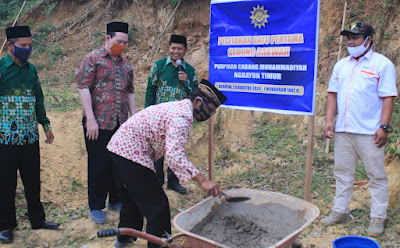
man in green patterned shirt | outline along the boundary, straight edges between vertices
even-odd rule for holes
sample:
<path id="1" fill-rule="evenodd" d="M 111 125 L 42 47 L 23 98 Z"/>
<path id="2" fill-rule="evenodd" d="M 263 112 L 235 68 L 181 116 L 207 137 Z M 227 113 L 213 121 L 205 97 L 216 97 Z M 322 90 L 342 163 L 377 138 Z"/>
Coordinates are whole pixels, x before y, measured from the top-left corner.
<path id="1" fill-rule="evenodd" d="M 16 217 L 15 202 L 17 179 L 17 170 L 19 170 L 24 187 L 25 196 L 27 201 L 29 220 L 33 229 L 57 229 L 59 224 L 46 221 L 44 211 L 40 199 L 40 165 L 39 142 L 38 122 L 43 126 L 46 137 L 45 142 L 51 144 L 54 138 L 43 104 L 44 99 L 36 69 L 33 65 L 27 62 L 32 49 L 32 36 L 28 25 L 6 28 L 8 54 L 0 60 L 0 156 L 1 160 L 0 169 L 0 242 L 7 243 L 13 240 L 12 230 L 17 226 Z"/>
<path id="2" fill-rule="evenodd" d="M 198 86 L 198 80 L 196 71 L 190 64 L 184 61 L 184 57 L 187 50 L 187 41 L 185 36 L 176 35 L 172 35 L 169 44 L 169 55 L 171 56 L 156 61 L 150 71 L 146 95 L 145 107 L 156 104 L 166 102 L 182 100 L 188 97 Z M 186 189 L 180 185 L 179 180 L 172 171 L 168 167 L 168 188 L 176 191 L 182 194 L 186 194 Z M 155 162 L 155 166 L 158 178 L 161 184 L 164 184 L 164 173 L 163 166 L 164 158 L 162 158 Z"/>

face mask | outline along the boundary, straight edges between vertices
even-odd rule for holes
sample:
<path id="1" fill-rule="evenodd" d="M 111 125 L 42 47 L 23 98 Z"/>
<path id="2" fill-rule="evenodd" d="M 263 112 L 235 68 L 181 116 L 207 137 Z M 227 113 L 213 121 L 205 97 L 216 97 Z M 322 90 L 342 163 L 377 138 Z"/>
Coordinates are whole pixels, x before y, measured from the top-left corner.
<path id="1" fill-rule="evenodd" d="M 111 51 L 112 55 L 117 56 L 121 55 L 124 51 L 126 47 L 126 45 L 121 45 L 117 43 L 113 43 L 113 44 L 110 48 L 110 53 Z"/>
<path id="2" fill-rule="evenodd" d="M 32 51 L 32 47 L 28 48 L 29 49 L 25 48 L 22 48 L 14 45 L 15 49 L 13 53 L 13 55 L 22 60 L 23 61 L 27 61 L 29 58 Z"/>
<path id="3" fill-rule="evenodd" d="M 347 46 L 347 49 L 349 53 L 352 57 L 356 58 L 360 57 L 369 47 L 370 45 L 370 42 L 365 48 L 364 46 L 369 36 L 368 35 L 362 45 L 355 47 L 351 47 Z"/>
<path id="4" fill-rule="evenodd" d="M 205 121 L 209 119 L 211 115 L 207 113 L 204 107 L 204 105 L 203 105 L 198 109 L 194 108 L 194 119 L 195 117 L 196 121 L 201 122 Z"/>
<path id="5" fill-rule="evenodd" d="M 202 104 L 200 108 L 198 109 L 195 108 L 194 111 L 194 119 L 195 117 L 196 121 L 201 122 L 208 120 L 214 113 L 215 115 L 215 111 L 211 111 L 211 113 L 207 108 L 206 110 L 205 105 L 202 98 L 198 97 L 202 100 Z"/>

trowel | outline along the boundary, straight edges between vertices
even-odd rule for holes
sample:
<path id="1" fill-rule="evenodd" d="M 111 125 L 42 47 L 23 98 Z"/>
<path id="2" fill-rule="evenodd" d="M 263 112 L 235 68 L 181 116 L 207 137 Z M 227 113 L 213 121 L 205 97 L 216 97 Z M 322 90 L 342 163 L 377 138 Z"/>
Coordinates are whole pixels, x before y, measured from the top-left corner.
<path id="1" fill-rule="evenodd" d="M 239 202 L 246 201 L 250 199 L 249 197 L 239 196 L 230 196 L 223 192 L 222 194 L 225 196 L 225 200 L 228 202 Z"/>

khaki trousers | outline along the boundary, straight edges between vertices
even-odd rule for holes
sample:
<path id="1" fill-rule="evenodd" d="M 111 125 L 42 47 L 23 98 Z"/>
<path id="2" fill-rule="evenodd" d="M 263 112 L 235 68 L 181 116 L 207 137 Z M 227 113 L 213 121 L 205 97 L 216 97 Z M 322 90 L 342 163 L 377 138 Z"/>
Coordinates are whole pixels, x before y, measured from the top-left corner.
<path id="1" fill-rule="evenodd" d="M 389 199 L 388 194 L 388 180 L 384 164 L 385 158 L 384 151 L 384 147 L 378 148 L 374 142 L 374 135 L 364 135 L 348 133 L 336 133 L 335 137 L 334 156 L 335 163 L 334 174 L 336 177 L 336 192 L 334 201 L 333 210 L 340 213 L 349 213 L 349 205 L 352 194 L 356 168 L 360 158 L 365 167 L 369 181 L 369 187 L 372 202 L 370 216 L 372 218 L 386 218 Z"/>

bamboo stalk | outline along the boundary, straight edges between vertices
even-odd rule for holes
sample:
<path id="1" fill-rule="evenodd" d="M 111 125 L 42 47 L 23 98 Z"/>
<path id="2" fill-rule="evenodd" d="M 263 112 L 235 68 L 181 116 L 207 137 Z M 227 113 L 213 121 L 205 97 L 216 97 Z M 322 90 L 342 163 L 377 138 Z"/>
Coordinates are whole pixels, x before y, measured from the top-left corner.
<path id="1" fill-rule="evenodd" d="M 310 116 L 309 115 L 308 126 L 307 142 L 306 161 L 305 179 L 304 192 L 304 199 L 307 201 L 311 201 L 311 182 L 312 166 L 313 150 L 313 146 L 314 126 L 314 115 Z"/>
<path id="2" fill-rule="evenodd" d="M 183 1 L 181 0 L 180 0 L 176 6 L 171 16 L 162 33 L 160 36 L 156 49 L 156 50 L 153 56 L 153 59 L 157 56 L 160 44 L 163 36 L 166 30 L 174 16 L 176 11 L 181 3 Z"/>
<path id="3" fill-rule="evenodd" d="M 17 21 L 22 10 L 23 9 L 26 2 L 25 0 L 23 3 L 23 4 L 20 9 L 17 15 L 15 20 L 14 21 L 12 25 L 12 27 L 14 27 Z M 0 50 L 1 53 L 7 41 L 7 37 L 4 41 L 4 42 Z"/>
<path id="4" fill-rule="evenodd" d="M 208 161 L 209 167 L 209 180 L 213 180 L 214 176 L 214 138 L 213 140 L 214 134 L 214 118 L 212 115 L 209 119 L 208 124 L 209 133 L 208 152 L 209 157 Z"/>

